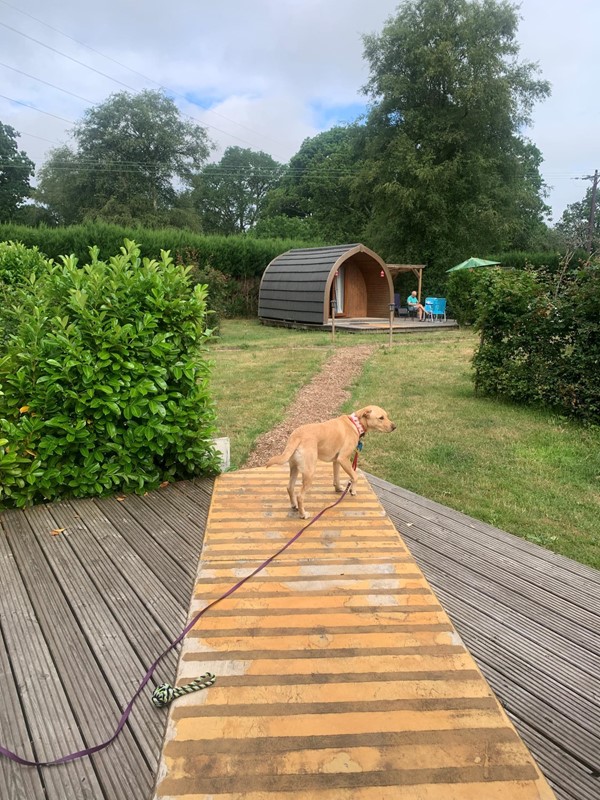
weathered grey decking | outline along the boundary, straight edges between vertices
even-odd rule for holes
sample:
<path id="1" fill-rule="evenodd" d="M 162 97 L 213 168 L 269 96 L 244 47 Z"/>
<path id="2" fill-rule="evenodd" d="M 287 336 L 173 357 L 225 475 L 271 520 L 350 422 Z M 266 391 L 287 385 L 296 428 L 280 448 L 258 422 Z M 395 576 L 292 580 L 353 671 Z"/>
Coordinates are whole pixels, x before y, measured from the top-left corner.
<path id="1" fill-rule="evenodd" d="M 51 758 L 107 739 L 149 664 L 181 629 L 186 620 L 212 487 L 210 480 L 173 485 L 146 496 L 60 503 L 0 515 L 0 743 L 28 757 Z M 560 798 L 567 800 L 597 800 L 600 794 L 600 574 L 505 533 L 373 477 L 369 480 L 489 681 Z M 148 693 L 139 701 L 120 739 L 105 752 L 60 768 L 24 769 L 0 757 L 0 798 L 10 800 L 147 800 L 151 793 L 167 714 L 151 707 Z M 174 653 L 158 669 L 155 682 L 172 681 L 176 671 Z M 67 529 L 55 537 L 49 532 L 57 527 Z"/>
<path id="2" fill-rule="evenodd" d="M 212 489 L 212 480 L 177 483 L 143 497 L 128 496 L 120 502 L 117 498 L 58 503 L 0 514 L 0 743 L 29 759 L 49 760 L 100 742 L 112 735 L 122 711 L 150 665 L 182 629 L 186 620 Z M 117 741 L 101 754 L 62 766 L 38 769 L 22 767 L 0 757 L 0 799 L 9 800 L 147 800 L 152 791 L 167 715 L 150 705 L 148 690 L 138 701 L 128 723 Z M 156 683 L 174 681 L 177 656 L 172 652 L 156 670 Z M 56 528 L 66 528 L 58 536 L 50 533 Z"/>
<path id="3" fill-rule="evenodd" d="M 369 475 L 372 486 L 499 699 L 560 799 L 597 800 L 600 796 L 600 572 L 587 567 Z"/>

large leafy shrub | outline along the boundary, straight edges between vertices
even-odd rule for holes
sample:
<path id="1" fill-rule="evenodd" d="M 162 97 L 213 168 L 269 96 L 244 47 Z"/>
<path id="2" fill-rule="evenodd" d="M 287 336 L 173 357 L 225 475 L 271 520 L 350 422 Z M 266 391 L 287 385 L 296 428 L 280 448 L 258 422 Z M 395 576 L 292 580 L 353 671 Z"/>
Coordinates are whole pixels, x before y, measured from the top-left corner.
<path id="1" fill-rule="evenodd" d="M 541 404 L 590 422 L 600 423 L 600 265 L 588 264 L 585 269 L 551 275 L 529 271 L 488 271 L 480 281 L 477 296 L 477 326 L 481 333 L 481 340 L 474 357 L 476 387 L 479 391 L 521 402 Z"/>
<path id="2" fill-rule="evenodd" d="M 207 302 L 211 315 L 211 327 L 217 331 L 221 318 L 255 317 L 258 310 L 258 298 L 260 283 L 260 277 L 234 277 L 214 268 L 207 263 L 203 264 L 202 259 L 195 250 L 187 250 L 183 257 L 178 255 L 178 262 L 192 266 L 191 276 L 193 283 L 200 283 L 207 286 Z"/>
<path id="3" fill-rule="evenodd" d="M 0 504 L 13 507 L 63 496 L 78 497 L 152 488 L 164 481 L 216 470 L 217 458 L 211 443 L 214 415 L 208 388 L 209 368 L 202 348 L 210 334 L 206 327 L 206 287 L 191 284 L 188 269 L 175 265 L 164 251 L 159 261 L 142 259 L 136 243 L 126 240 L 120 254 L 107 261 L 99 261 L 97 248 L 90 248 L 90 262 L 81 268 L 74 257 L 62 258 L 60 263 L 47 265 L 45 273 L 33 277 L 16 293 L 18 324 L 0 361 L 0 383 L 4 393 L 0 397 Z"/>
<path id="4" fill-rule="evenodd" d="M 499 261 L 504 269 L 511 268 L 532 271 L 547 280 L 557 280 L 566 271 L 577 272 L 585 262 L 586 254 L 582 251 L 577 251 L 567 255 L 557 252 L 541 252 L 511 251 L 493 257 L 493 260 Z M 498 270 L 494 268 L 476 268 L 471 270 L 460 270 L 449 274 L 445 290 L 451 314 L 461 325 L 474 324 L 477 317 L 476 300 L 479 293 L 479 284 L 492 269 L 492 274 Z"/>
<path id="5" fill-rule="evenodd" d="M 47 268 L 47 260 L 37 247 L 29 248 L 20 242 L 8 241 L 1 241 L 0 246 L 0 283 L 11 285 L 19 283 L 30 274 L 39 274 Z"/>
<path id="6" fill-rule="evenodd" d="M 6 341 L 9 331 L 15 326 L 15 320 L 13 310 L 17 288 L 25 282 L 29 276 L 43 273 L 48 267 L 48 261 L 37 248 L 28 248 L 20 242 L 7 241 L 9 242 L 0 242 L 0 348 Z"/>
<path id="7" fill-rule="evenodd" d="M 471 270 L 462 270 L 449 274 L 445 292 L 449 307 L 449 314 L 461 325 L 474 324 L 476 317 L 476 309 L 475 305 L 478 285 L 485 271 L 484 269 L 475 269 Z"/>

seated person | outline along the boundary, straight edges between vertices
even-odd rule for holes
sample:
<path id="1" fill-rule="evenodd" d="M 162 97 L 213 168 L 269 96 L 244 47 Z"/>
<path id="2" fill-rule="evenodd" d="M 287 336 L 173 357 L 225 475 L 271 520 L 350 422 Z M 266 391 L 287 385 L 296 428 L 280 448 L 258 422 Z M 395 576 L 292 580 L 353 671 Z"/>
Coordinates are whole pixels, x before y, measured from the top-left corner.
<path id="1" fill-rule="evenodd" d="M 423 305 L 419 301 L 417 297 L 417 292 L 413 291 L 407 299 L 407 304 L 409 308 L 409 311 L 416 309 L 418 316 L 419 320 L 423 319 L 424 312 L 425 310 Z"/>

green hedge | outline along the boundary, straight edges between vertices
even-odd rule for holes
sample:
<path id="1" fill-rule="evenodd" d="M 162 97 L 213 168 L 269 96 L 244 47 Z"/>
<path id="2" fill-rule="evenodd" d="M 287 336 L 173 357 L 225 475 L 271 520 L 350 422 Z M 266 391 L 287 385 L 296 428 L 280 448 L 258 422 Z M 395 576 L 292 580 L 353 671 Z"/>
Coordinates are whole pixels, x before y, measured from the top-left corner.
<path id="1" fill-rule="evenodd" d="M 195 253 L 195 261 L 201 268 L 210 267 L 235 278 L 259 277 L 272 259 L 291 248 L 310 247 L 310 243 L 291 240 L 253 238 L 245 236 L 204 236 L 182 229 L 173 228 L 160 230 L 142 228 L 130 229 L 105 223 L 92 223 L 84 225 L 64 227 L 30 227 L 8 224 L 0 224 L 0 240 L 11 240 L 21 242 L 29 247 L 37 247 L 49 258 L 57 259 L 62 255 L 74 255 L 81 262 L 87 259 L 89 247 L 93 244 L 99 248 L 101 258 L 106 258 L 118 251 L 124 239 L 136 240 L 142 257 L 160 259 L 161 251 L 168 250 L 173 258 L 189 264 L 189 252 Z"/>
<path id="2" fill-rule="evenodd" d="M 206 327 L 206 287 L 192 286 L 188 269 L 175 265 L 163 252 L 160 261 L 141 259 L 139 248 L 128 240 L 120 253 L 106 261 L 99 260 L 97 249 L 92 248 L 88 262 L 81 268 L 72 256 L 45 265 L 40 275 L 24 281 L 13 296 L 16 324 L 0 362 L 0 507 L 13 507 L 66 496 L 79 497 L 154 488 L 164 481 L 215 471 L 218 460 L 210 441 L 214 433 L 214 413 L 208 389 L 209 368 L 203 349 L 210 332 Z"/>
<path id="3" fill-rule="evenodd" d="M 555 274 L 563 269 L 565 260 L 565 253 L 558 251 L 510 251 L 489 257 L 498 261 L 505 267 L 520 269 L 531 268 L 536 271 L 540 269 L 551 274 Z M 571 268 L 575 270 L 583 266 L 588 261 L 588 255 L 584 249 L 578 249 L 573 252 L 570 261 Z"/>
<path id="4" fill-rule="evenodd" d="M 501 396 L 518 402 L 540 404 L 592 423 L 600 423 L 600 265 L 590 265 L 584 270 L 552 277 L 531 271 L 501 270 L 485 270 L 478 282 L 476 306 L 476 325 L 481 333 L 481 340 L 473 360 L 477 390 L 486 394 Z"/>

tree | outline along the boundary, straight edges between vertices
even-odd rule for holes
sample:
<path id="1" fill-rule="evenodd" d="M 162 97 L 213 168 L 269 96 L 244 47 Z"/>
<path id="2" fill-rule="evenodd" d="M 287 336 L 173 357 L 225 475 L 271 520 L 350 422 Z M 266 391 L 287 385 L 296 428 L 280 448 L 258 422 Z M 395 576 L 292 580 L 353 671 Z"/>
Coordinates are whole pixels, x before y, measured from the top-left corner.
<path id="1" fill-rule="evenodd" d="M 510 3 L 494 0 L 406 0 L 379 35 L 364 36 L 365 55 L 370 67 L 370 78 L 364 90 L 371 100 L 365 139 L 364 189 L 371 194 L 373 209 L 367 232 L 373 242 L 387 257 L 415 259 L 432 263 L 440 274 L 454 260 L 475 253 L 485 254 L 525 243 L 530 231 L 541 225 L 546 209 L 542 199 L 544 188 L 538 169 L 541 159 L 538 149 L 520 134 L 536 102 L 549 94 L 549 84 L 536 78 L 537 65 L 518 61 L 517 8 Z"/>
<path id="2" fill-rule="evenodd" d="M 74 129 L 75 149 L 65 146 L 54 150 L 41 171 L 39 193 L 40 199 L 66 223 L 78 222 L 88 218 L 101 218 L 108 221 L 128 223 L 160 224 L 177 198 L 176 183 L 188 186 L 209 155 L 210 145 L 205 129 L 193 123 L 182 120 L 175 103 L 162 92 L 145 90 L 137 94 L 123 92 L 112 95 L 105 102 L 86 111 L 82 120 Z"/>
<path id="3" fill-rule="evenodd" d="M 24 199 L 31 195 L 31 188 L 29 179 L 34 173 L 35 166 L 23 150 L 19 152 L 17 142 L 18 133 L 10 125 L 5 125 L 0 122 L 0 222 L 6 222 L 14 218 Z"/>
<path id="4" fill-rule="evenodd" d="M 298 153 L 292 157 L 281 185 L 269 195 L 264 216 L 276 216 L 280 215 L 303 218 L 311 221 L 311 226 L 317 235 L 325 240 L 343 242 L 360 240 L 370 209 L 367 196 L 354 188 L 360 163 L 357 145 L 362 135 L 362 129 L 357 125 L 336 127 L 304 140 Z"/>
<path id="5" fill-rule="evenodd" d="M 581 201 L 573 203 L 567 206 L 555 228 L 561 239 L 563 246 L 578 248 L 587 248 L 590 243 L 590 224 L 593 190 L 591 185 L 587 190 L 585 196 Z M 596 198 L 596 205 L 594 217 L 594 223 L 591 238 L 591 250 L 597 252 L 600 247 L 600 210 L 598 206 L 598 198 Z"/>
<path id="6" fill-rule="evenodd" d="M 229 235 L 242 233 L 252 228 L 259 218 L 267 195 L 278 183 L 283 175 L 284 167 L 266 153 L 238 147 L 227 147 L 219 163 L 207 165 L 193 181 L 192 201 L 200 216 L 204 232 L 208 233 Z"/>

